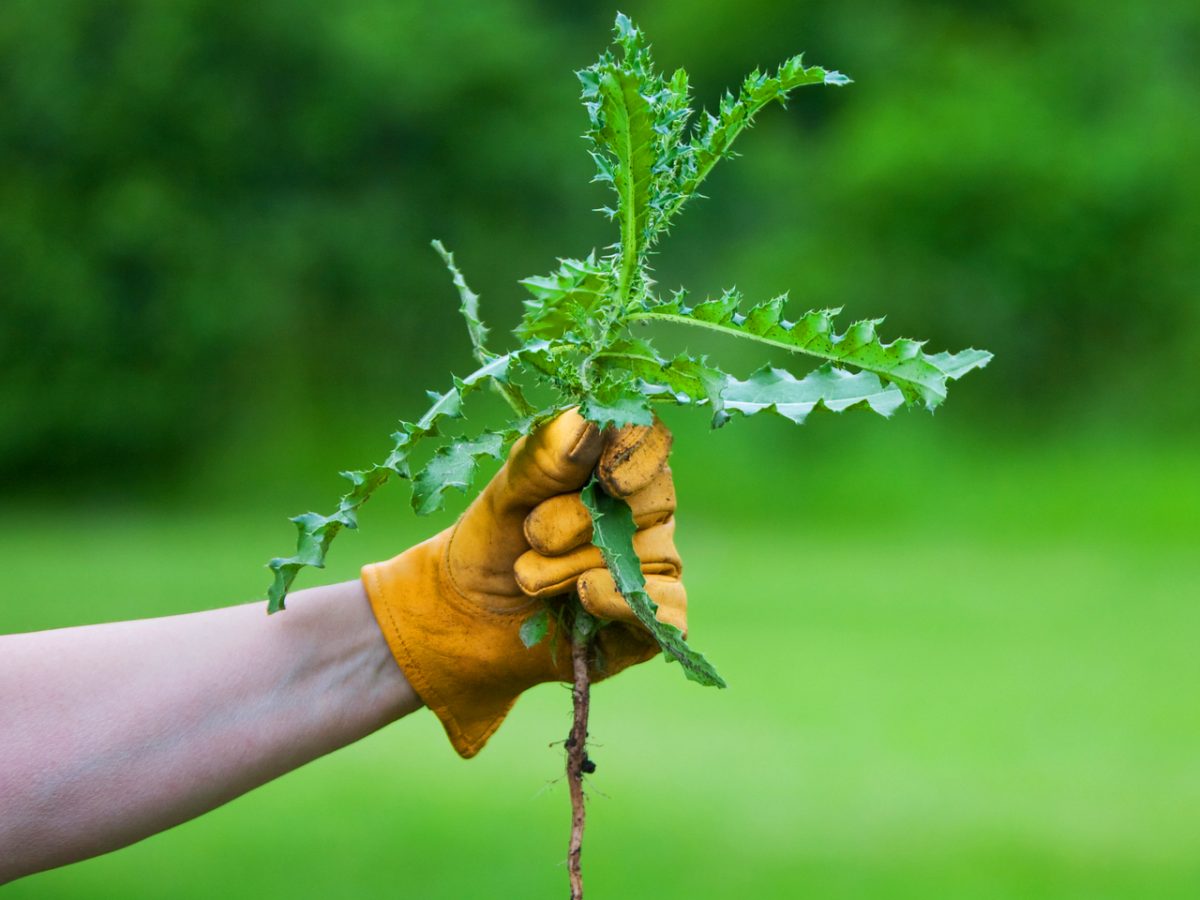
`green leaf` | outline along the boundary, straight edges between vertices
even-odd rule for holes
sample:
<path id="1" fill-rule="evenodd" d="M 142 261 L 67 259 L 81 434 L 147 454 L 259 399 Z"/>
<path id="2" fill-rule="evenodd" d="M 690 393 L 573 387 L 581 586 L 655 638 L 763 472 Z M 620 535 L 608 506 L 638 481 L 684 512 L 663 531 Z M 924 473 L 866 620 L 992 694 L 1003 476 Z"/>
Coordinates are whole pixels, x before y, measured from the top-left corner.
<path id="1" fill-rule="evenodd" d="M 519 630 L 519 636 L 525 648 L 532 648 L 541 642 L 547 636 L 549 625 L 549 610 L 544 607 L 523 622 Z"/>
<path id="2" fill-rule="evenodd" d="M 628 316 L 629 321 L 665 321 L 702 328 L 871 372 L 897 387 L 908 403 L 921 403 L 928 409 L 935 409 L 946 398 L 948 374 L 922 351 L 923 343 L 906 338 L 882 344 L 876 333 L 877 320 L 865 320 L 852 324 L 842 335 L 835 332 L 832 320 L 839 310 L 810 311 L 793 323 L 782 318 L 786 296 L 777 297 L 753 307 L 744 315 L 736 311 L 736 295 L 727 294 L 723 299 L 688 308 L 679 300 L 649 306 Z M 960 364 L 958 357 L 947 355 L 939 357 L 948 366 L 952 360 L 959 375 L 985 363 L 989 355 L 981 351 L 982 357 L 964 359 Z"/>
<path id="3" fill-rule="evenodd" d="M 722 393 L 730 377 L 703 357 L 697 358 L 683 352 L 670 361 L 660 358 L 652 346 L 643 341 L 627 340 L 613 344 L 610 349 L 597 357 L 603 371 L 610 380 L 635 379 L 640 391 L 652 398 L 666 394 L 678 404 L 709 405 L 713 411 L 713 428 L 720 427 L 728 420 Z"/>
<path id="4" fill-rule="evenodd" d="M 441 257 L 451 274 L 453 284 L 458 290 L 461 302 L 460 311 L 465 321 L 476 358 L 482 363 L 495 356 L 486 350 L 488 330 L 479 316 L 479 296 L 469 288 L 462 273 L 455 264 L 453 254 L 447 250 L 439 240 L 434 240 L 431 244 Z"/>
<path id="5" fill-rule="evenodd" d="M 883 385 L 875 375 L 867 372 L 851 373 L 828 364 L 811 372 L 802 379 L 797 379 L 786 371 L 768 366 L 761 368 L 744 381 L 730 379 L 723 390 L 724 408 L 749 416 L 764 411 L 771 411 L 800 425 L 814 409 L 823 408 L 836 412 L 863 406 L 888 418 L 895 410 L 904 405 L 904 397 L 894 385 Z"/>
<path id="6" fill-rule="evenodd" d="M 654 164 L 652 118 L 649 105 L 641 93 L 639 79 L 631 73 L 610 68 L 602 74 L 600 81 L 601 107 L 604 117 L 602 139 L 617 160 L 613 175 L 618 198 L 618 218 L 621 229 L 621 261 L 618 298 L 627 297 L 631 280 L 639 265 L 642 249 L 645 245 L 649 210 L 651 172 Z"/>
<path id="7" fill-rule="evenodd" d="M 657 606 L 646 591 L 640 561 L 633 547 L 633 539 L 636 529 L 631 509 L 622 499 L 611 497 L 601 487 L 594 476 L 580 495 L 593 521 L 593 542 L 600 550 L 617 587 L 641 623 L 654 637 L 667 657 L 680 662 L 686 677 L 703 685 L 725 687 L 725 682 L 706 659 L 688 645 L 678 628 L 659 622 L 656 617 Z"/>
<path id="8" fill-rule="evenodd" d="M 614 388 L 600 393 L 588 393 L 584 395 L 580 410 L 581 415 L 602 429 L 609 427 L 621 427 L 627 425 L 653 425 L 653 414 L 650 408 L 648 398 L 641 392 L 633 389 L 619 390 Z"/>
<path id="9" fill-rule="evenodd" d="M 488 332 L 479 315 L 479 296 L 472 291 L 467 284 L 463 275 L 456 265 L 453 256 L 439 240 L 433 240 L 432 245 L 441 256 L 452 276 L 452 282 L 459 292 L 461 301 L 460 312 L 464 317 L 472 344 L 475 357 L 482 365 L 496 357 L 486 346 Z M 520 416 L 529 415 L 533 409 L 518 386 L 507 382 L 503 379 L 494 379 L 492 385 L 496 392 L 503 397 L 516 414 Z"/>
<path id="10" fill-rule="evenodd" d="M 469 490 L 482 458 L 501 459 L 507 442 L 504 435 L 494 432 L 485 432 L 476 438 L 455 441 L 438 449 L 432 458 L 413 480 L 412 506 L 419 515 L 428 515 L 443 506 L 445 493 L 452 488 L 465 494 Z"/>
<path id="11" fill-rule="evenodd" d="M 641 34 L 625 16 L 618 15 L 615 30 L 617 42 L 624 52 L 620 62 L 606 52 L 595 65 L 579 73 L 590 124 L 587 136 L 593 146 L 592 155 L 598 170 L 595 180 L 611 184 L 617 195 L 617 207 L 609 213 L 619 221 L 620 229 L 616 302 L 621 305 L 629 297 L 636 276 L 640 273 L 642 254 L 648 240 L 654 169 L 659 153 L 654 114 L 648 98 L 656 94 L 661 81 L 654 73 L 648 50 L 641 41 Z"/>
<path id="12" fill-rule="evenodd" d="M 784 62 L 773 77 L 756 70 L 746 77 L 736 97 L 727 92 L 720 102 L 716 115 L 705 113 L 695 125 L 691 141 L 679 150 L 672 161 L 672 173 L 675 184 L 674 199 L 663 211 L 658 231 L 663 231 L 669 226 L 673 217 L 690 198 L 697 195 L 698 188 L 719 161 L 732 155 L 731 148 L 738 136 L 753 124 L 756 114 L 772 102 L 777 101 L 783 106 L 791 91 L 806 85 L 846 86 L 851 80 L 840 73 L 817 66 L 804 66 L 801 54 Z"/>
<path id="13" fill-rule="evenodd" d="M 524 301 L 525 314 L 514 332 L 520 340 L 556 339 L 570 332 L 589 333 L 594 311 L 610 291 L 612 280 L 610 269 L 596 262 L 593 254 L 584 260 L 562 259 L 558 269 L 546 276 L 529 277 L 519 282 L 530 292 L 531 299 Z"/>
<path id="14" fill-rule="evenodd" d="M 954 354 L 943 352 L 929 356 L 930 361 L 945 373 L 950 380 L 956 380 L 973 370 L 985 367 L 991 360 L 993 356 L 990 352 L 971 348 Z"/>

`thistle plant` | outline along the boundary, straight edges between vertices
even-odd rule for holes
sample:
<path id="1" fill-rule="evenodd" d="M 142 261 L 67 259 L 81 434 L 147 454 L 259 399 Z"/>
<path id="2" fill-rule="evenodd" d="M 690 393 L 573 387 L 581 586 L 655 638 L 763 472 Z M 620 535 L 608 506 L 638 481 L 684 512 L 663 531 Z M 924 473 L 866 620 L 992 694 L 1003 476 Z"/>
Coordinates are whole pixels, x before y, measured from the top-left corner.
<path id="1" fill-rule="evenodd" d="M 478 299 L 442 243 L 433 244 L 451 273 L 478 368 L 430 395 L 430 406 L 418 420 L 401 422 L 387 458 L 362 470 L 341 473 L 352 485 L 331 514 L 308 513 L 293 518 L 299 533 L 295 554 L 271 560 L 270 612 L 282 610 L 288 590 L 302 567 L 322 567 L 330 544 L 343 528 L 356 529 L 360 507 L 385 483 L 395 478 L 411 481 L 413 508 L 422 516 L 441 508 L 450 489 L 466 493 L 483 461 L 500 458 L 518 437 L 573 406 L 600 428 L 652 422 L 658 405 L 675 404 L 703 409 L 715 429 L 738 417 L 770 412 L 800 425 L 813 412 L 863 409 L 888 417 L 904 405 L 934 410 L 945 400 L 949 383 L 988 363 L 992 355 L 983 350 L 927 353 L 923 342 L 902 338 L 885 343 L 876 332 L 882 319 L 863 319 L 837 331 L 838 309 L 810 310 L 788 319 L 786 294 L 747 305 L 736 288 L 692 304 L 682 289 L 665 297 L 657 291 L 648 262 L 683 208 L 697 197 L 706 178 L 763 109 L 807 85 L 849 85 L 847 76 L 791 57 L 772 73 L 754 70 L 735 93 L 725 92 L 715 112 L 693 116 L 688 75 L 682 68 L 666 78 L 656 70 L 642 32 L 624 15 L 616 16 L 614 47 L 578 75 L 588 122 L 586 138 L 598 181 L 610 188 L 610 203 L 600 211 L 617 225 L 618 241 L 598 254 L 562 259 L 550 274 L 522 279 L 524 312 L 510 350 L 493 350 Z M 704 685 L 725 686 L 712 664 L 690 647 L 677 628 L 658 622 L 631 540 L 635 530 L 631 510 L 622 500 L 607 495 L 594 477 L 582 494 L 593 521 L 593 536 L 623 597 L 658 642 L 667 661 L 678 661 L 685 676 Z M 642 332 L 648 323 L 666 323 L 781 349 L 816 365 L 802 374 L 767 365 L 740 380 L 709 358 L 689 354 L 663 355 Z M 575 817 L 571 855 L 573 891 L 578 873 L 578 840 L 583 826 L 581 780 L 588 763 L 585 749 L 587 694 L 586 643 L 599 626 L 576 602 L 535 613 L 520 629 L 527 647 L 545 638 L 549 615 L 565 616 L 576 652 L 575 727 L 567 744 Z M 496 391 L 513 411 L 506 425 L 465 436 L 446 433 L 448 423 L 462 418 L 469 397 L 486 388 Z M 437 448 L 422 466 L 414 465 L 414 449 L 432 444 Z"/>

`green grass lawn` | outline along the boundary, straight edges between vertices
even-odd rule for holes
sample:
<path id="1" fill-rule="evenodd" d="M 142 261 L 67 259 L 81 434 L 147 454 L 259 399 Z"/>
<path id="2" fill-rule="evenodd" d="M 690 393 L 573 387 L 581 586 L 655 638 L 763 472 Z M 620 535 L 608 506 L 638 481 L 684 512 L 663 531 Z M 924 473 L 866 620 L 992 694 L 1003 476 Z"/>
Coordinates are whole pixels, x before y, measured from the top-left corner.
<path id="1" fill-rule="evenodd" d="M 790 488 L 754 476 L 715 488 L 704 479 L 708 459 L 681 457 L 680 542 L 691 594 L 693 639 L 732 684 L 726 692 L 699 689 L 658 661 L 596 688 L 592 730 L 597 762 L 584 860 L 592 897 L 844 897 L 1195 898 L 1200 892 L 1200 593 L 1197 587 L 1199 466 L 1186 455 L 970 452 L 961 448 L 921 469 L 885 453 L 863 472 L 851 462 L 811 469 Z M 457 760 L 430 714 L 422 713 L 203 817 L 124 851 L 0 888 L 10 898 L 411 897 L 564 897 L 568 799 L 559 775 L 570 706 L 566 689 L 549 684 L 528 694 L 481 758 Z M 0 631 L 182 611 L 251 599 L 265 587 L 261 563 L 287 540 L 273 504 L 235 511 L 179 506 L 8 511 L 1 580 Z M 401 499 L 380 499 L 366 531 L 335 548 L 329 578 L 349 577 L 359 562 L 393 552 L 432 527 L 402 514 Z"/>

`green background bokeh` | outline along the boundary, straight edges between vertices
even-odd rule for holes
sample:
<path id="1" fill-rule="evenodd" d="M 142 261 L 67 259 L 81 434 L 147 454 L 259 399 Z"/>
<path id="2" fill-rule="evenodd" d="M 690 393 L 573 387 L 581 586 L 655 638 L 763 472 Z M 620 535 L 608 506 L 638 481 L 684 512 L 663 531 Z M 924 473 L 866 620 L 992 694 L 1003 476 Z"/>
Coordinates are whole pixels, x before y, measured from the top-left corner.
<path id="1" fill-rule="evenodd" d="M 670 410 L 693 638 L 733 685 L 726 693 L 702 691 L 656 662 L 596 690 L 593 733 L 599 765 L 584 867 L 597 897 L 1194 897 L 1200 889 L 1200 658 L 1196 575 L 1200 526 L 1200 54 L 1197 4 L 741 2 L 626 4 L 665 69 L 687 66 L 703 106 L 752 68 L 797 53 L 854 77 L 851 88 L 801 90 L 787 112 L 770 109 L 679 222 L 656 265 L 659 284 L 703 295 L 736 284 L 756 300 L 791 289 L 794 307 L 844 306 L 846 319 L 888 314 L 885 335 L 930 337 L 933 350 L 986 346 L 997 360 L 962 383 L 938 415 L 815 417 L 801 429 L 759 420 L 709 433 L 702 416 Z M 612 7 L 511 0 L 484 3 L 8 0 L 0 7 L 0 396 L 0 632 L 190 611 L 262 596 L 265 560 L 290 545 L 285 515 L 333 503 L 338 471 L 382 456 L 392 420 L 419 414 L 424 393 L 471 366 L 452 288 L 428 241 L 441 237 L 456 254 L 497 331 L 516 323 L 521 278 L 613 240 L 584 149 L 574 70 L 589 63 L 607 39 Z M 530 693 L 479 760 L 457 761 L 428 713 L 417 716 L 193 822 L 116 854 L 0 888 L 5 897 L 539 897 L 565 894 L 566 788 L 557 780 L 570 700 L 546 685 Z M 320 580 L 344 577 L 447 524 L 463 503 L 431 520 L 415 519 L 399 486 L 364 509 L 362 534 L 341 537 Z M 739 347 L 693 343 L 743 373 L 761 360 Z"/>

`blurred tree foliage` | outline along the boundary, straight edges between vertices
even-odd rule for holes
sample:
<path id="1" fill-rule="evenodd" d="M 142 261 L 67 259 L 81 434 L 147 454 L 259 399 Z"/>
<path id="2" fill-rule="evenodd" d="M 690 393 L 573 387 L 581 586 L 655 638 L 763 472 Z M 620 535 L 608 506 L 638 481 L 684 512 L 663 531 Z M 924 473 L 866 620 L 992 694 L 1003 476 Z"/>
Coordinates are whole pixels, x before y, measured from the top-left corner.
<path id="1" fill-rule="evenodd" d="M 585 154 L 573 70 L 589 63 L 608 36 L 612 6 L 511 0 L 476 2 L 229 0 L 4 0 L 0 23 L 0 479 L 35 484 L 122 465 L 159 469 L 194 458 L 238 427 L 276 430 L 348 405 L 410 414 L 421 391 L 468 362 L 448 280 L 427 243 L 441 236 L 471 273 L 496 326 L 510 327 L 517 315 L 515 280 L 611 240 Z M 889 334 L 929 333 L 939 346 L 985 345 L 998 360 L 976 387 L 990 416 L 1037 422 L 1123 421 L 1160 429 L 1198 420 L 1196 361 L 1200 356 L 1200 6 L 1191 1 L 1097 6 L 1083 0 L 835 3 L 715 0 L 701 4 L 631 3 L 623 7 L 650 33 L 664 68 L 687 63 L 704 105 L 753 64 L 773 64 L 797 49 L 856 78 L 853 88 L 808 92 L 787 115 L 772 111 L 742 149 L 748 158 L 719 172 L 708 189 L 713 199 L 688 211 L 661 258 L 661 283 L 715 292 L 734 277 L 752 299 L 791 288 L 797 306 L 844 305 L 851 316 L 890 312 Z"/>

